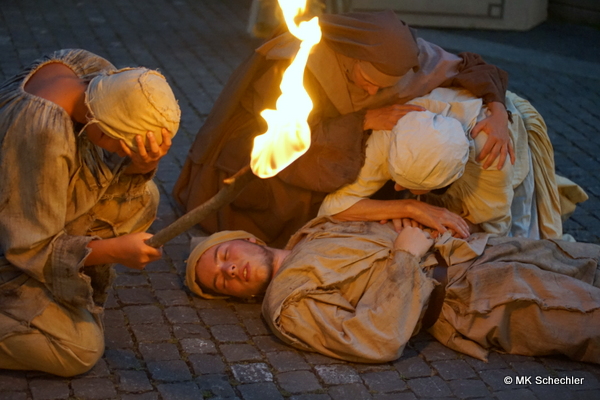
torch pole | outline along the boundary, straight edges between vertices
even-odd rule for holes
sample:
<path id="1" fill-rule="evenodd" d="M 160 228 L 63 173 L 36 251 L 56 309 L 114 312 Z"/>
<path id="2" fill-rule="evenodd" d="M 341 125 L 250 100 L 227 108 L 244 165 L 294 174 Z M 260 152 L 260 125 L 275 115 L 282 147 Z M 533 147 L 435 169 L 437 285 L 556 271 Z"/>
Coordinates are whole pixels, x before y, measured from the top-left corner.
<path id="1" fill-rule="evenodd" d="M 232 202 L 255 176 L 252 172 L 248 164 L 232 176 L 224 180 L 225 186 L 211 198 L 204 203 L 198 206 L 181 217 L 168 226 L 159 231 L 152 237 L 146 241 L 147 245 L 158 248 L 203 220 L 209 215 L 224 206 Z"/>

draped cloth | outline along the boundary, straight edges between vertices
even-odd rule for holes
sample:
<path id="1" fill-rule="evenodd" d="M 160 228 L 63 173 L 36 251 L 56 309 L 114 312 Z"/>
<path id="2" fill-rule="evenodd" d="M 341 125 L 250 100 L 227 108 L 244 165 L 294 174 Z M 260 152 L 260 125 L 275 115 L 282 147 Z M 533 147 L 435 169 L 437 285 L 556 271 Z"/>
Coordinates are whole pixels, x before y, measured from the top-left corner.
<path id="1" fill-rule="evenodd" d="M 316 214 L 325 195 L 356 179 L 364 160 L 364 145 L 369 133 L 363 130 L 364 115 L 367 109 L 394 103 L 404 103 L 441 85 L 456 84 L 467 88 L 485 101 L 503 101 L 507 82 L 506 73 L 482 61 L 478 56 L 467 53 L 457 56 L 421 39 L 416 40 L 408 29 L 402 28 L 403 36 L 394 38 L 408 48 L 414 43 L 418 49 L 418 68 L 412 68 L 412 62 L 400 66 L 402 70 L 407 70 L 394 87 L 381 89 L 375 96 L 369 97 L 359 93 L 348 77 L 352 53 L 342 54 L 334 50 L 334 40 L 328 40 L 328 16 L 323 16 L 323 40 L 315 46 L 309 58 L 304 78 L 304 85 L 314 103 L 308 122 L 311 129 L 311 146 L 307 152 L 275 177 L 262 180 L 256 179 L 246 187 L 237 199 L 200 223 L 204 230 L 211 233 L 221 230 L 244 230 L 252 233 L 271 245 L 279 247 L 284 245 L 292 234 Z M 223 186 L 222 181 L 248 164 L 254 136 L 266 132 L 266 125 L 259 113 L 266 108 L 274 109 L 282 74 L 298 48 L 298 41 L 285 31 L 276 35 L 262 46 L 234 72 L 197 135 L 173 191 L 174 198 L 188 211 L 209 199 Z M 353 15 L 343 21 L 355 21 L 357 17 Z M 338 26 L 341 18 L 331 16 Z"/>

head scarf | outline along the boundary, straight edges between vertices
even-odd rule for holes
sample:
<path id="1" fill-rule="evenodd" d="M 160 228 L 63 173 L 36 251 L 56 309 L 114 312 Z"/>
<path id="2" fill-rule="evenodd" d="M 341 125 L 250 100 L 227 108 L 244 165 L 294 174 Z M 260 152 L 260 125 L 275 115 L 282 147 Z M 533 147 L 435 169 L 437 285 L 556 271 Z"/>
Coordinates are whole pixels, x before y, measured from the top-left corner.
<path id="1" fill-rule="evenodd" d="M 86 101 L 91 117 L 89 123 L 97 123 L 102 131 L 110 137 L 119 140 L 124 140 L 128 147 L 137 151 L 137 146 L 135 140 L 136 135 L 140 135 L 145 144 L 147 131 L 152 131 L 158 145 L 162 144 L 162 127 L 166 128 L 173 137 L 178 130 L 180 119 L 180 110 L 174 95 L 164 76 L 156 71 L 140 68 L 127 68 L 100 75 L 91 80 L 86 91 Z"/>
<path id="2" fill-rule="evenodd" d="M 405 189 L 418 190 L 432 190 L 442 188 L 450 184 L 462 176 L 469 157 L 469 142 L 461 124 L 457 119 L 426 111 L 411 112 L 400 119 L 392 131 L 393 137 L 389 152 L 388 163 L 388 168 L 393 180 Z"/>
<path id="3" fill-rule="evenodd" d="M 394 12 L 388 10 L 381 12 L 374 12 L 339 14 L 327 14 L 322 16 L 319 21 L 322 31 L 324 41 L 335 51 L 348 57 L 368 62 L 379 72 L 389 76 L 400 77 L 419 65 L 418 56 L 419 52 L 416 40 L 408 26 L 396 16 Z"/>
<path id="4" fill-rule="evenodd" d="M 187 287 L 195 294 L 206 299 L 221 299 L 229 297 L 224 295 L 214 295 L 209 293 L 205 293 L 199 285 L 196 279 L 196 265 L 201 256 L 212 247 L 219 244 L 234 240 L 255 239 L 257 244 L 263 246 L 267 245 L 255 236 L 245 231 L 237 230 L 239 231 L 226 231 L 218 232 L 210 236 L 204 237 L 198 237 L 191 240 L 191 253 L 186 264 L 186 278 L 185 282 Z"/>

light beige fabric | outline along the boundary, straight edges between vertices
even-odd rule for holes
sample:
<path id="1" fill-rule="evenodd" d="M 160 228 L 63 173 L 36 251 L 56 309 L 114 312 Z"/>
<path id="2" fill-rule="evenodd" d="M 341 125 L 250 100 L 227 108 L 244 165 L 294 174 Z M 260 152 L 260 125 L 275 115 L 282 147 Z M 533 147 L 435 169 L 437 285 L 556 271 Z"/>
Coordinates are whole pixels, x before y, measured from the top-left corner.
<path id="1" fill-rule="evenodd" d="M 378 222 L 339 222 L 325 218 L 318 218 L 310 222 L 293 237 L 288 245 L 291 252 L 273 279 L 266 293 L 262 308 L 263 315 L 273 332 L 283 341 L 298 348 L 353 362 L 385 362 L 399 358 L 407 342 L 420 328 L 420 321 L 431 292 L 436 282 L 428 277 L 427 266 L 408 253 L 391 250 L 396 235 L 391 224 L 382 225 Z M 465 241 L 447 236 L 439 239 L 435 245 L 449 262 L 449 279 L 441 318 L 430 330 L 441 343 L 477 358 L 485 359 L 490 350 L 529 355 L 564 354 L 575 359 L 600 363 L 600 275 L 598 265 L 600 247 L 595 245 L 533 240 L 521 238 L 490 238 L 486 235 L 476 235 Z"/>
<path id="2" fill-rule="evenodd" d="M 204 292 L 197 282 L 196 271 L 196 265 L 201 256 L 212 247 L 222 243 L 234 240 L 255 239 L 257 244 L 264 246 L 264 242 L 248 232 L 242 231 L 221 231 L 209 236 L 203 237 L 194 237 L 191 242 L 191 252 L 186 263 L 186 277 L 185 282 L 187 287 L 195 294 L 203 298 L 210 299 L 221 299 L 229 297 L 227 296 L 220 296 Z"/>
<path id="3" fill-rule="evenodd" d="M 507 160 L 501 170 L 497 170 L 497 160 L 485 171 L 476 159 L 488 136 L 483 132 L 471 141 L 470 155 L 463 174 L 443 195 L 427 194 L 420 197 L 422 201 L 449 209 L 475 224 L 480 224 L 485 232 L 503 236 L 515 232 L 519 235 L 530 232 L 535 235 L 538 231 L 542 238 L 558 238 L 562 237 L 561 213 L 558 203 L 558 191 L 555 179 L 552 147 L 542 118 L 529 102 L 508 91 L 505 105 L 513 114 L 513 122 L 509 124 L 509 133 L 515 149 L 516 161 L 513 165 Z M 318 215 L 335 215 L 374 193 L 393 177 L 385 163 L 392 162 L 386 152 L 393 140 L 393 134 L 389 131 L 377 131 L 368 139 L 365 163 L 357 180 L 328 195 L 321 206 Z M 476 122 L 486 117 L 486 109 L 481 102 L 464 90 L 437 88 L 428 95 L 409 102 L 459 119 L 468 133 Z M 521 185 L 527 186 L 526 196 L 514 199 L 515 190 Z M 529 204 L 537 204 L 537 211 L 527 207 L 513 204 L 513 200 Z M 530 229 L 529 225 L 539 221 L 539 229 Z M 529 218 L 528 213 L 537 212 L 537 218 Z M 533 159 L 533 170 L 529 169 Z M 529 178 L 531 173 L 535 180 Z"/>
<path id="4" fill-rule="evenodd" d="M 31 320 L 31 328 L 25 333 L 16 333 L 9 336 L 0 341 L 0 368 L 16 370 L 34 370 L 67 377 L 84 373 L 93 367 L 104 352 L 104 339 L 102 325 L 95 316 L 85 309 L 69 309 L 54 303 L 50 303 L 43 313 Z M 18 322 L 0 313 L 0 322 L 4 325 Z"/>
<path id="5" fill-rule="evenodd" d="M 181 113 L 174 95 L 164 76 L 156 71 L 140 68 L 127 68 L 99 75 L 91 80 L 86 91 L 86 103 L 91 113 L 92 118 L 89 123 L 97 123 L 104 133 L 117 140 L 124 140 L 129 148 L 137 151 L 136 136 L 140 134 L 145 144 L 147 132 L 151 130 L 159 146 L 162 142 L 162 127 L 167 128 L 172 138 L 178 131 Z"/>
<path id="6" fill-rule="evenodd" d="M 491 238 L 483 256 L 474 261 L 454 265 L 448 269 L 449 282 L 440 319 L 428 330 L 435 338 L 448 347 L 485 360 L 490 349 L 513 354 L 532 356 L 562 354 L 577 360 L 600 363 L 600 267 L 598 263 L 600 247 L 592 244 L 555 241 L 508 238 Z"/>
<path id="7" fill-rule="evenodd" d="M 263 303 L 262 313 L 275 334 L 287 343 L 304 350 L 315 351 L 333 357 L 356 362 L 382 362 L 396 359 L 401 356 L 405 343 L 420 329 L 420 319 L 435 283 L 419 265 L 418 260 L 410 254 L 402 251 L 392 252 L 393 243 L 397 235 L 390 224 L 383 225 L 378 222 L 339 222 L 326 218 L 318 218 L 310 222 L 291 239 L 287 247 L 292 250 L 268 288 Z M 458 252 L 464 256 L 478 249 L 467 250 L 463 248 Z M 479 238 L 485 243 L 486 235 Z"/>

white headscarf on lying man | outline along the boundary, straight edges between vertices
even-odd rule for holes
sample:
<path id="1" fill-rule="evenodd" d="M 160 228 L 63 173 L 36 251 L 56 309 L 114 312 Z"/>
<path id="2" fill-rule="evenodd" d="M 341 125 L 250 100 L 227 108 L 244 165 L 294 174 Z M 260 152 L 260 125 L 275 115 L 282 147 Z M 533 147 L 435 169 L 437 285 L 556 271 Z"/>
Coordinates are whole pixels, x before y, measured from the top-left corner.
<path id="1" fill-rule="evenodd" d="M 124 140 L 128 147 L 137 151 L 135 136 L 140 135 L 145 144 L 147 131 L 152 131 L 159 146 L 162 142 L 162 127 L 166 128 L 173 137 L 178 131 L 181 112 L 171 88 L 162 74 L 158 72 L 144 68 L 127 68 L 100 75 L 91 80 L 86 91 L 86 102 L 92 117 L 89 123 L 97 123 L 102 131 L 113 139 Z"/>
<path id="2" fill-rule="evenodd" d="M 389 149 L 388 166 L 389 171 L 394 181 L 405 189 L 420 190 L 432 190 L 442 188 L 450 184 L 462 176 L 469 157 L 469 141 L 461 123 L 457 119 L 426 111 L 420 112 L 411 112 L 401 118 L 393 129 L 392 142 Z"/>

